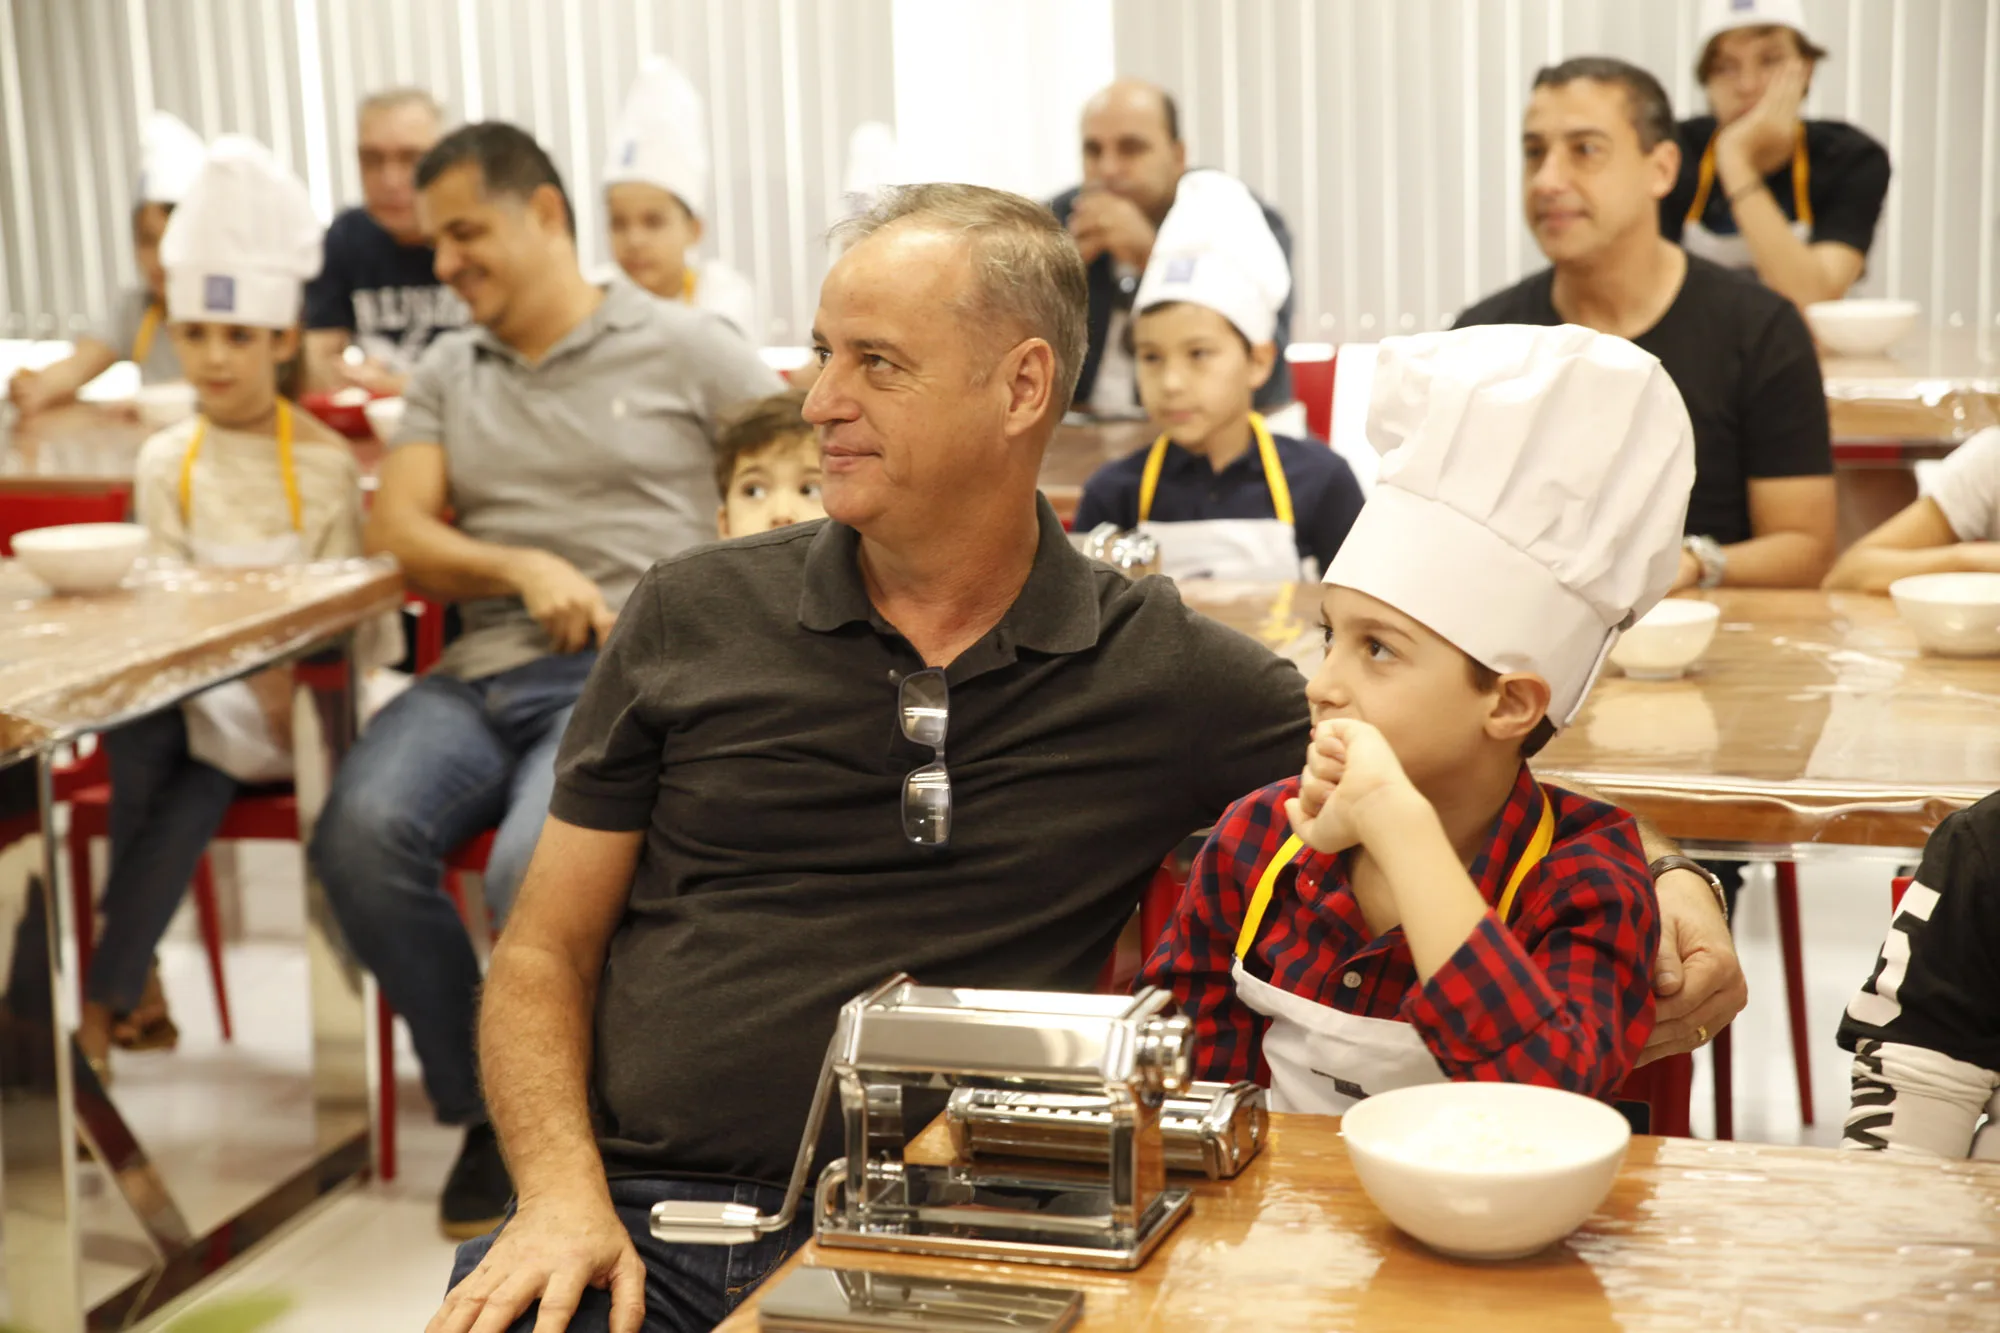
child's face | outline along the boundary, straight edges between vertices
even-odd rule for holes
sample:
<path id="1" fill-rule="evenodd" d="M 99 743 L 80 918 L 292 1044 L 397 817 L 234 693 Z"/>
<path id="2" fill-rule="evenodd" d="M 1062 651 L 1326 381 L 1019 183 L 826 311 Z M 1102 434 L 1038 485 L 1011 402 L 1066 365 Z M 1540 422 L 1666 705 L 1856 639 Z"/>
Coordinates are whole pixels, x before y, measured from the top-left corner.
<path id="1" fill-rule="evenodd" d="M 145 203 L 135 210 L 133 221 L 133 240 L 135 265 L 151 296 L 156 302 L 165 302 L 165 273 L 160 261 L 160 244 L 172 209 L 157 203 Z"/>
<path id="2" fill-rule="evenodd" d="M 1327 635 L 1327 654 L 1308 684 L 1307 693 L 1314 725 L 1332 716 L 1369 722 L 1385 736 L 1414 785 L 1428 793 L 1438 781 L 1461 769 L 1483 741 L 1499 693 L 1475 689 L 1465 652 L 1389 604 L 1352 589 L 1329 585 L 1322 597 L 1322 613 Z"/>
<path id="3" fill-rule="evenodd" d="M 270 409 L 276 398 L 279 368 L 297 352 L 298 331 L 204 322 L 174 322 L 169 329 L 185 378 L 195 387 L 200 412 L 219 423 L 232 424 L 254 420 Z"/>
<path id="4" fill-rule="evenodd" d="M 1138 317 L 1134 324 L 1134 350 L 1141 401 L 1154 425 L 1180 446 L 1201 453 L 1211 438 L 1243 421 L 1252 408 L 1253 395 L 1270 376 L 1276 351 L 1271 343 L 1247 348 L 1242 336 L 1226 318 L 1214 310 L 1184 302 L 1157 307 Z"/>
<path id="5" fill-rule="evenodd" d="M 676 300 L 682 297 L 686 254 L 702 237 L 702 225 L 672 192 L 649 185 L 629 181 L 608 187 L 607 197 L 613 253 L 617 263 L 636 284 L 665 299 Z"/>
<path id="6" fill-rule="evenodd" d="M 821 498 L 821 460 L 817 441 L 810 433 L 779 440 L 739 457 L 718 518 L 720 536 L 727 538 L 750 535 L 825 516 Z"/>

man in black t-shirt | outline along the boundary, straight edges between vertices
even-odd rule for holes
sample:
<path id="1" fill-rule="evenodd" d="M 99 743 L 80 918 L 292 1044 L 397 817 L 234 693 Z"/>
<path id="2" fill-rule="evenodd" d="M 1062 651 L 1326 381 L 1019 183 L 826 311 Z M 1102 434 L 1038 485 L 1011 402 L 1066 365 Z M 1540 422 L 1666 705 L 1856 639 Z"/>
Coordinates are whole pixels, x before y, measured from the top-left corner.
<path id="1" fill-rule="evenodd" d="M 336 389 L 352 384 L 385 394 L 399 394 L 414 363 L 437 334 L 462 326 L 469 318 L 463 301 L 434 275 L 434 249 L 425 243 L 416 212 L 415 167 L 442 135 L 442 110 L 428 94 L 412 88 L 377 93 L 363 101 L 356 120 L 365 204 L 339 213 L 326 233 L 323 271 L 307 285 L 304 303 L 307 384 L 312 389 Z M 363 354 L 359 361 L 347 359 L 350 346 Z"/>
<path id="2" fill-rule="evenodd" d="M 1835 554 L 1835 500 L 1824 384 L 1810 335 L 1794 305 L 1750 279 L 1688 254 L 1660 236 L 1658 204 L 1678 176 L 1679 156 L 1667 97 L 1651 74 L 1621 61 L 1587 56 L 1539 72 L 1524 123 L 1524 205 L 1536 239 L 1553 266 L 1463 311 L 1455 326 L 1504 323 L 1549 325 L 1567 322 L 1626 337 L 1661 359 L 1682 394 L 1694 426 L 1698 457 L 1679 586 L 1817 587 Z"/>

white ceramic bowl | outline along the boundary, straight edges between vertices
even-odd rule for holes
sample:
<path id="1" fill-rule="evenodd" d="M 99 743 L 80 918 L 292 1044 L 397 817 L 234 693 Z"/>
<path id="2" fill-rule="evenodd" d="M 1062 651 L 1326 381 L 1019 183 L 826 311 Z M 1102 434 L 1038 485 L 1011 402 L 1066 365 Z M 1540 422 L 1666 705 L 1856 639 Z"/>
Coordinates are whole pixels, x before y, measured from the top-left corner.
<path id="1" fill-rule="evenodd" d="M 1675 598 L 1665 599 L 1620 636 L 1609 657 L 1628 677 L 1645 680 L 1677 680 L 1700 658 L 1713 640 L 1719 621 L 1719 608 L 1711 603 Z"/>
<path id="2" fill-rule="evenodd" d="M 1859 357 L 1882 355 L 1914 326 L 1920 311 L 1919 304 L 1906 300 L 1878 299 L 1845 299 L 1810 304 L 1804 312 L 1815 339 L 1826 349 L 1838 355 Z"/>
<path id="3" fill-rule="evenodd" d="M 2000 656 L 2000 573 L 1952 572 L 1912 576 L 1893 582 L 1888 590 L 1902 618 L 1909 625 L 1920 646 L 1933 653 L 1955 656 Z"/>
<path id="4" fill-rule="evenodd" d="M 1370 1096 L 1343 1116 L 1343 1136 L 1364 1190 L 1392 1223 L 1429 1246 L 1452 1257 L 1507 1260 L 1533 1254 L 1573 1232 L 1607 1198 L 1625 1154 L 1631 1129 L 1622 1115 L 1604 1103 L 1563 1091 L 1526 1085 L 1482 1082 L 1425 1084 Z"/>
<path id="5" fill-rule="evenodd" d="M 401 396 L 374 399 L 366 403 L 363 410 L 370 427 L 379 441 L 385 445 L 392 439 L 404 413 L 405 401 Z"/>
<path id="6" fill-rule="evenodd" d="M 153 431 L 163 430 L 178 424 L 195 412 L 197 400 L 195 388 L 184 380 L 141 386 L 133 396 L 132 402 L 143 424 Z"/>
<path id="7" fill-rule="evenodd" d="M 11 540 L 16 559 L 34 576 L 60 594 L 82 594 L 109 591 L 117 588 L 147 545 L 149 534 L 142 525 L 123 523 L 86 523 L 34 529 L 17 533 Z"/>

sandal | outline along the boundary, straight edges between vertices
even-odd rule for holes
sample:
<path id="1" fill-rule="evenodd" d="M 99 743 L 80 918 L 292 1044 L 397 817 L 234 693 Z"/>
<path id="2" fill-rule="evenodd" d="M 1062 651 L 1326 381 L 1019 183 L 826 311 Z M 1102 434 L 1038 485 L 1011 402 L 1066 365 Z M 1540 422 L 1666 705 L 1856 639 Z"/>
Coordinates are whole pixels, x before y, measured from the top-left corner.
<path id="1" fill-rule="evenodd" d="M 156 963 L 149 972 L 145 988 L 139 1003 L 134 1009 L 115 1018 L 111 1034 L 113 1044 L 128 1051 L 174 1050 L 177 1046 L 180 1034 L 170 1015 Z"/>

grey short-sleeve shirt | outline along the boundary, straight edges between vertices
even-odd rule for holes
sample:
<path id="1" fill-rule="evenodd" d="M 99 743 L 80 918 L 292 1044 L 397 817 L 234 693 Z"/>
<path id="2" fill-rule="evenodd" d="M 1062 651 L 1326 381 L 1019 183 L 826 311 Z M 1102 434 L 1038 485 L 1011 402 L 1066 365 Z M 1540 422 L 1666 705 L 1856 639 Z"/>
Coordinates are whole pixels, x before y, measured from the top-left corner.
<path id="1" fill-rule="evenodd" d="M 154 299 L 146 288 L 139 286 L 121 291 L 109 316 L 91 335 L 112 348 L 120 358 L 137 362 L 143 384 L 164 383 L 184 378 L 163 314 L 156 322 L 142 358 L 137 343 Z"/>
<path id="2" fill-rule="evenodd" d="M 902 738 L 896 710 L 900 678 L 925 663 L 871 605 L 857 565 L 858 534 L 828 519 L 699 549 L 654 568 L 639 585 L 582 694 L 562 745 L 550 813 L 576 826 L 646 835 L 623 920 L 610 944 L 597 1002 L 593 1097 L 606 1168 L 782 1182 L 789 1174 L 838 1005 L 899 969 L 931 984 L 1046 989 L 1087 989 L 1162 858 L 1242 795 L 1299 770 L 1309 730 L 1303 680 L 1288 661 L 1185 606 L 1168 580 L 1134 582 L 1077 554 L 1043 502 L 1038 553 L 1025 587 L 997 626 L 950 665 L 947 761 L 954 806 L 950 846 L 938 850 L 906 842 L 899 808 L 905 777 L 934 754 Z"/>
<path id="3" fill-rule="evenodd" d="M 714 538 L 719 500 L 713 478 L 713 441 L 718 417 L 736 405 L 782 387 L 751 346 L 721 318 L 614 285 L 592 316 L 532 365 L 483 328 L 462 329 L 439 337 L 420 361 L 406 391 L 406 410 L 391 447 L 441 444 L 447 457 L 450 500 L 458 528 L 478 541 L 543 550 L 562 557 L 595 583 L 616 611 L 651 564 Z M 467 680 L 494 675 L 553 652 L 552 645 L 518 598 L 486 598 L 462 604 L 463 634 L 447 651 L 438 669 Z"/>

